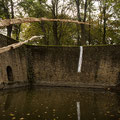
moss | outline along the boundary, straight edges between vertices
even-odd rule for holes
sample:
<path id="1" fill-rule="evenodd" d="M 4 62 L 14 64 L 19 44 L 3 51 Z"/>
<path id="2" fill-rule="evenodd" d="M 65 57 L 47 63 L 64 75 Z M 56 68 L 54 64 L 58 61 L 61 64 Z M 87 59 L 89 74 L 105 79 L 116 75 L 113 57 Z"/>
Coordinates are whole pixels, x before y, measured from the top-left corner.
<path id="1" fill-rule="evenodd" d="M 28 46 L 34 46 L 38 47 L 36 46 L 41 47 L 75 47 L 76 48 L 81 46 L 73 45 L 37 45 L 25 44 Z M 83 45 L 83 47 L 100 47 L 98 46 L 102 47 L 103 45 L 103 47 L 108 46 L 120 46 L 120 45 L 112 45 L 106 44 L 102 44 L 100 45 Z"/>
<path id="2" fill-rule="evenodd" d="M 76 47 L 76 48 L 80 46 L 70 45 L 33 45 L 25 44 L 28 46 L 32 46 L 35 47 L 33 46 L 38 47 Z"/>
<path id="3" fill-rule="evenodd" d="M 103 47 L 108 46 L 120 46 L 120 45 L 113 45 L 105 44 L 101 44 L 99 45 L 83 45 L 83 47 L 100 47 L 98 46 L 102 47 L 103 45 Z"/>

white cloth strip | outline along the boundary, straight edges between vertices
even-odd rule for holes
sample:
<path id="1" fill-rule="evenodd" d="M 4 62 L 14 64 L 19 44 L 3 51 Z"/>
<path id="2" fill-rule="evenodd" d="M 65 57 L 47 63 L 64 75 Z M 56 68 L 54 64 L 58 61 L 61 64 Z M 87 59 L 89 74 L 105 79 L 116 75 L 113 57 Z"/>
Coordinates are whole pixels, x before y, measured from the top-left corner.
<path id="1" fill-rule="evenodd" d="M 78 68 L 78 72 L 81 72 L 82 65 L 83 55 L 83 46 L 80 46 L 80 52 L 79 61 Z"/>

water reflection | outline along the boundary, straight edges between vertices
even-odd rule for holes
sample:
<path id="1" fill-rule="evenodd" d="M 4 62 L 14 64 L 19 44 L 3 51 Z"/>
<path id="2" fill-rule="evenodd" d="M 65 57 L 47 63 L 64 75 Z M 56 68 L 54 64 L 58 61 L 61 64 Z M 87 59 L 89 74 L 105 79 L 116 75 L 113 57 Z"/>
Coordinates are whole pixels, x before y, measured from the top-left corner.
<path id="1" fill-rule="evenodd" d="M 80 102 L 77 102 L 77 110 L 78 120 L 80 120 Z"/>
<path id="2" fill-rule="evenodd" d="M 16 91 L 16 90 L 0 92 L 0 120 L 120 120 L 120 95 L 116 93 L 107 92 L 103 91 L 97 91 L 76 89 L 66 88 L 39 88 L 41 89 L 27 90 L 20 90 Z"/>
<path id="3" fill-rule="evenodd" d="M 12 101 L 13 95 L 11 94 L 7 94 L 6 97 L 5 106 L 4 104 L 4 109 L 5 111 L 9 109 L 8 108 L 10 107 Z"/>

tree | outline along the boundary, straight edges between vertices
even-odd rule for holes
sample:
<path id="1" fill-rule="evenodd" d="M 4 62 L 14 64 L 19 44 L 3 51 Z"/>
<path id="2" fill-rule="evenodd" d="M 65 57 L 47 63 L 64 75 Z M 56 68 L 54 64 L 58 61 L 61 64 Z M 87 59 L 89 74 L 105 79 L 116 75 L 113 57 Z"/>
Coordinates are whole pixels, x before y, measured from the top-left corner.
<path id="1" fill-rule="evenodd" d="M 46 15 L 49 19 L 49 11 L 47 11 L 45 4 L 46 6 L 46 0 L 36 0 L 38 1 L 30 0 L 22 0 L 19 4 L 20 7 L 23 8 L 23 9 L 28 16 L 31 17 L 37 17 L 35 18 L 46 17 Z M 31 37 L 33 35 L 38 34 L 36 35 L 40 34 L 44 36 L 43 38 L 44 40 L 44 44 L 48 45 L 49 43 L 48 38 L 49 40 L 49 26 L 48 22 L 43 22 L 39 23 L 41 22 L 38 23 L 30 24 L 29 27 L 27 25 L 28 29 L 25 31 L 29 31 L 27 32 L 29 33 L 25 32 L 26 33 L 25 38 Z M 38 30 L 35 30 L 35 26 L 37 29 Z M 32 29 L 33 27 L 33 31 Z"/>
<path id="2" fill-rule="evenodd" d="M 88 22 L 92 25 L 88 25 L 80 24 L 82 25 L 67 23 L 58 22 L 56 21 L 51 23 L 49 22 L 43 22 L 25 24 L 8 26 L 7 29 L 7 34 L 10 38 L 11 36 L 18 40 L 20 36 L 22 38 L 27 39 L 35 35 L 43 36 L 43 39 L 40 40 L 35 43 L 36 44 L 53 45 L 51 44 L 58 45 L 67 45 L 76 44 L 76 40 L 77 41 L 77 45 L 84 45 L 109 44 L 118 44 L 120 43 L 119 39 L 120 35 L 120 5 L 119 0 L 114 1 L 112 0 L 104 0 L 100 1 L 92 0 L 51 0 L 51 4 L 47 4 L 47 0 L 18 0 L 20 1 L 12 0 L 1 0 L 0 3 L 0 17 L 3 19 L 9 19 L 17 17 L 24 17 L 22 16 L 30 17 L 34 17 L 38 18 L 45 17 L 55 19 L 76 19 L 81 22 Z M 13 11 L 17 11 L 16 15 Z"/>
<path id="3" fill-rule="evenodd" d="M 103 32 L 104 30 L 103 35 L 103 42 L 101 43 L 106 44 L 106 22 L 107 20 L 106 15 L 106 11 L 107 7 L 106 4 L 106 0 L 102 1 L 104 2 L 103 5 L 103 17 L 104 23 Z"/>
<path id="4" fill-rule="evenodd" d="M 53 18 L 56 19 L 58 18 L 58 6 L 59 0 L 52 0 L 52 4 L 51 9 Z M 56 45 L 60 45 L 60 36 L 58 36 L 58 22 L 53 22 L 53 30 L 54 40 L 56 41 Z"/>
<path id="5" fill-rule="evenodd" d="M 14 18 L 14 5 L 13 0 L 1 0 L 0 2 L 1 10 L 0 8 L 0 13 L 2 13 L 1 18 L 2 16 L 2 19 L 6 18 L 4 19 L 10 19 Z M 13 25 L 11 25 L 7 27 L 7 36 L 11 37 L 12 29 Z"/>
<path id="6" fill-rule="evenodd" d="M 77 15 L 78 21 L 86 22 L 87 13 L 88 1 L 89 0 L 85 0 L 85 3 L 84 1 L 76 0 L 75 1 L 77 11 Z M 83 24 L 80 25 L 81 31 L 81 43 L 80 40 L 80 35 L 79 28 L 77 28 L 78 38 L 77 37 L 78 45 L 82 44 L 80 45 L 85 45 L 86 43 L 86 36 L 85 25 Z M 85 12 L 81 13 L 81 9 L 83 6 L 83 11 Z M 81 16 L 83 13 L 83 19 Z"/>

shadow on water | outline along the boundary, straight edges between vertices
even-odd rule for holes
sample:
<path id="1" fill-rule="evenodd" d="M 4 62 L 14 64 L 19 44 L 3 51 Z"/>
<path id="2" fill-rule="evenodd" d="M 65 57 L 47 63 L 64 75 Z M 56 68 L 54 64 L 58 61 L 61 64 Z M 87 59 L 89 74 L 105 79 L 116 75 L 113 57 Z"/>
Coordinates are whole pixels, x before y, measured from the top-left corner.
<path id="1" fill-rule="evenodd" d="M 8 110 L 9 106 L 10 107 L 12 101 L 13 95 L 12 94 L 9 94 L 5 96 L 7 97 L 5 102 L 4 109 L 5 111 Z"/>
<path id="2" fill-rule="evenodd" d="M 48 87 L 46 88 L 33 89 L 29 90 L 30 89 L 22 90 L 10 90 L 9 92 L 5 91 L 0 92 L 0 120 L 29 120 L 120 120 L 120 95 L 119 93 L 104 91 L 90 90 L 86 89 L 66 88 L 50 88 Z"/>

